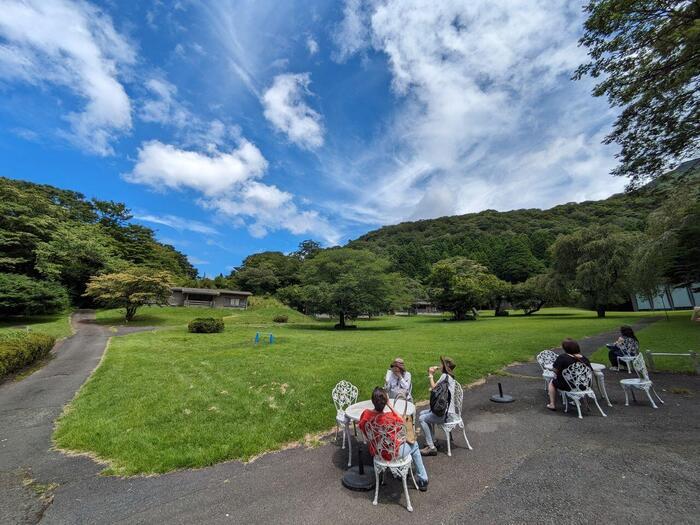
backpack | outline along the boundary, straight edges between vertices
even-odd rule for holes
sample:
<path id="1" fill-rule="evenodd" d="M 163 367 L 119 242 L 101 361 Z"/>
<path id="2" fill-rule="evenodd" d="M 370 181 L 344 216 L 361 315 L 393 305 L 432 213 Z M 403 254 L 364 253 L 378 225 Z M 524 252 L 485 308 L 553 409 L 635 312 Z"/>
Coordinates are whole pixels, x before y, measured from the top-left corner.
<path id="1" fill-rule="evenodd" d="M 436 416 L 440 417 L 444 416 L 447 417 L 447 413 L 451 402 L 451 395 L 449 387 L 450 376 L 448 375 L 446 379 L 437 383 L 430 395 L 430 409 Z"/>

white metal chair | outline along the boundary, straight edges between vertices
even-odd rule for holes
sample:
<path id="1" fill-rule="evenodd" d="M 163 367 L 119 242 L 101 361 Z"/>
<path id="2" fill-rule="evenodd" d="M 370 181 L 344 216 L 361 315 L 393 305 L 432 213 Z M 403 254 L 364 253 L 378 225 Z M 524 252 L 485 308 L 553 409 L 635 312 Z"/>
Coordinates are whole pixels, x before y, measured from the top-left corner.
<path id="1" fill-rule="evenodd" d="M 369 446 L 375 448 L 373 460 L 375 473 L 375 492 L 373 505 L 377 505 L 380 482 L 380 475 L 387 470 L 395 477 L 401 477 L 406 499 L 406 507 L 409 512 L 413 512 L 407 485 L 407 477 L 410 472 L 414 487 L 418 490 L 412 467 L 412 459 L 411 454 L 401 455 L 401 448 L 406 442 L 406 430 L 403 421 L 392 420 L 384 424 L 378 424 L 375 418 L 365 424 L 363 432 Z"/>
<path id="2" fill-rule="evenodd" d="M 348 406 L 352 405 L 357 401 L 358 393 L 358 389 L 349 382 L 345 380 L 340 380 L 335 386 L 332 392 L 332 397 L 336 410 L 336 430 L 335 437 L 337 441 L 338 428 L 342 426 L 343 434 L 342 448 L 345 449 L 346 438 L 349 444 L 350 438 L 348 431 L 348 427 L 345 412 Z"/>
<path id="3" fill-rule="evenodd" d="M 658 400 L 663 404 L 664 402 L 659 396 L 653 387 L 653 383 L 650 379 L 642 353 L 636 355 L 632 363 L 634 369 L 638 376 L 637 378 L 631 378 L 619 380 L 625 394 L 625 406 L 629 406 L 628 391 L 632 393 L 632 397 L 636 401 L 634 394 L 634 389 L 643 390 L 646 394 L 653 408 L 658 408 L 649 391 L 653 391 Z"/>
<path id="4" fill-rule="evenodd" d="M 578 413 L 578 418 L 582 419 L 580 404 L 580 400 L 584 398 L 589 397 L 593 399 L 598 409 L 603 417 L 607 417 L 600 406 L 591 385 L 593 374 L 592 369 L 581 362 L 577 362 L 570 365 L 562 371 L 562 376 L 570 387 L 570 391 L 560 390 L 562 397 L 562 401 L 565 407 L 565 412 L 568 412 L 568 400 L 571 399 L 576 406 Z"/>
<path id="5" fill-rule="evenodd" d="M 448 421 L 439 425 L 444 432 L 447 440 L 448 456 L 451 456 L 451 432 L 459 426 L 462 430 L 463 434 L 468 450 L 474 450 L 470 444 L 466 434 L 464 422 L 462 418 L 463 394 L 463 390 L 460 384 L 455 380 L 454 395 L 453 401 L 455 410 L 455 415 Z"/>
<path id="6" fill-rule="evenodd" d="M 542 375 L 544 382 L 545 392 L 547 392 L 549 384 L 556 376 L 556 375 L 551 368 L 547 368 L 547 365 L 552 366 L 556 360 L 558 356 L 554 351 L 550 350 L 544 350 L 535 357 L 542 370 Z"/>
<path id="7" fill-rule="evenodd" d="M 626 344 L 618 345 L 618 348 L 622 351 L 623 355 L 617 357 L 618 370 L 619 370 L 621 360 L 627 368 L 628 373 L 631 374 L 631 364 L 639 353 L 639 345 L 635 341 L 630 338 L 630 344 Z M 628 338 L 624 340 L 627 342 Z"/>

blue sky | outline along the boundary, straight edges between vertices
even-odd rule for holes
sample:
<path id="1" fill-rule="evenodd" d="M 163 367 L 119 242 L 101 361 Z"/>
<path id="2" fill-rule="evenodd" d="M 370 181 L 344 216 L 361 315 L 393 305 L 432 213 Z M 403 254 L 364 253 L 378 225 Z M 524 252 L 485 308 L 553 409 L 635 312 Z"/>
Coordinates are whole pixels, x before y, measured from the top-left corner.
<path id="1" fill-rule="evenodd" d="M 580 3 L 562 0 L 462 1 L 393 0 L 297 1 L 148 1 L 0 0 L 0 175 L 75 189 L 91 197 L 126 202 L 138 221 L 155 229 L 159 239 L 181 249 L 204 275 L 226 273 L 250 253 L 265 250 L 292 251 L 302 239 L 312 238 L 326 245 L 341 244 L 383 224 L 491 209 L 544 208 L 567 202 L 603 198 L 624 188 L 624 181 L 610 176 L 616 149 L 601 143 L 615 116 L 604 100 L 591 97 L 591 82 L 569 80 L 586 53 L 577 44 L 583 18 Z"/>

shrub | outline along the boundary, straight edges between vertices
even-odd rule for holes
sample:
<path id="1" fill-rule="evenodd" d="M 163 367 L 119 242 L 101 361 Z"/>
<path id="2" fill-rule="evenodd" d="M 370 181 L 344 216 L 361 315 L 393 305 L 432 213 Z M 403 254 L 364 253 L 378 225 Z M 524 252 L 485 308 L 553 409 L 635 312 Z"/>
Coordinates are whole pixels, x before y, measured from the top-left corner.
<path id="1" fill-rule="evenodd" d="M 0 315 L 33 315 L 58 312 L 68 306 L 68 297 L 65 289 L 55 282 L 38 280 L 19 274 L 0 273 Z"/>
<path id="2" fill-rule="evenodd" d="M 0 378 L 31 364 L 35 361 L 47 355 L 55 343 L 55 337 L 46 334 L 30 332 L 19 330 L 9 330 L 0 334 Z"/>
<path id="3" fill-rule="evenodd" d="M 288 316 L 286 315 L 277 315 L 273 317 L 273 322 L 278 323 L 287 323 L 288 321 Z"/>
<path id="4" fill-rule="evenodd" d="M 192 333 L 216 333 L 223 332 L 224 328 L 224 323 L 221 319 L 209 318 L 194 318 L 188 325 L 188 331 Z"/>

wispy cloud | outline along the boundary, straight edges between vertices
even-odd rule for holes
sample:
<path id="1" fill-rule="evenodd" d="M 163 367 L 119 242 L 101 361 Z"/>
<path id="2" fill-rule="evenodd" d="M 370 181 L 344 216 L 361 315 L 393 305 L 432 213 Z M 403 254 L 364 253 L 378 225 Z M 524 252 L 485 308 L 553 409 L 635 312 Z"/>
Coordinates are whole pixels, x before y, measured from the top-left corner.
<path id="1" fill-rule="evenodd" d="M 215 235 L 219 233 L 214 227 L 198 221 L 184 218 L 173 215 L 161 215 L 163 216 L 148 214 L 136 214 L 133 218 L 139 221 L 155 224 L 163 225 L 178 231 L 188 231 L 210 235 Z"/>
<path id="2" fill-rule="evenodd" d="M 130 130 L 132 124 L 130 100 L 118 77 L 120 68 L 134 64 L 136 60 L 135 48 L 116 31 L 110 18 L 97 8 L 85 2 L 66 0 L 5 0 L 0 9 L 0 35 L 6 42 L 0 45 L 0 77 L 40 86 L 47 83 L 66 87 L 85 102 L 83 110 L 65 114 L 71 130 L 67 137 L 84 150 L 100 155 L 113 154 L 112 142 L 120 135 Z"/>
<path id="3" fill-rule="evenodd" d="M 311 95 L 309 85 L 311 81 L 309 72 L 299 74 L 282 74 L 275 77 L 271 86 L 266 90 L 261 99 L 264 107 L 264 116 L 273 126 L 277 130 L 282 132 L 293 142 L 303 148 L 312 149 L 322 147 L 324 140 L 324 132 L 321 115 L 306 104 L 304 100 L 304 95 Z"/>

